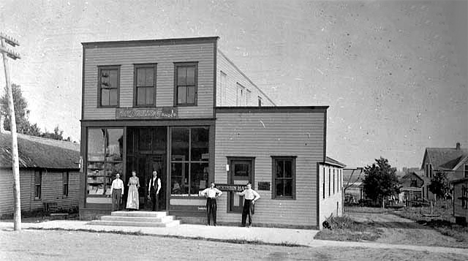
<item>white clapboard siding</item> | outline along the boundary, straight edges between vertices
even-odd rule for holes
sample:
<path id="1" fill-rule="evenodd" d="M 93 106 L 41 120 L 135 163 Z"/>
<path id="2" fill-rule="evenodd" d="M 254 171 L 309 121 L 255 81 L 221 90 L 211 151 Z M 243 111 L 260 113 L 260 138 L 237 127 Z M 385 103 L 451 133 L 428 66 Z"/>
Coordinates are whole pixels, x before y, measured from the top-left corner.
<path id="1" fill-rule="evenodd" d="M 120 65 L 120 107 L 133 107 L 134 71 L 134 64 L 153 63 L 157 63 L 156 103 L 156 107 L 170 106 L 174 106 L 174 62 L 198 62 L 198 94 L 197 98 L 198 102 L 197 106 L 183 107 L 178 107 L 179 118 L 206 118 L 213 117 L 214 92 L 214 53 L 215 43 L 195 43 L 193 44 L 163 45 L 148 44 L 147 46 L 141 46 L 89 48 L 84 49 L 85 60 L 84 63 L 84 91 L 83 95 L 84 103 L 83 120 L 110 119 L 115 119 L 115 108 L 97 108 L 98 100 L 98 66 L 113 65 Z"/>
<path id="2" fill-rule="evenodd" d="M 258 97 L 261 97 L 262 101 L 262 106 L 274 106 L 275 104 L 263 93 L 260 90 L 239 68 L 220 51 L 218 49 L 217 56 L 217 107 L 228 106 L 236 106 L 237 94 L 237 85 L 238 83 L 244 87 L 251 92 L 250 99 L 245 106 L 258 106 Z M 225 73 L 226 76 L 224 86 L 221 83 L 222 79 L 221 72 Z"/>
<path id="3" fill-rule="evenodd" d="M 216 135 L 216 143 L 215 148 L 216 152 L 215 175 L 216 183 L 227 183 L 226 165 L 228 157 L 238 156 L 247 157 L 255 157 L 255 188 L 259 182 L 272 182 L 272 156 L 296 156 L 296 200 L 280 200 L 272 199 L 272 191 L 259 191 L 262 198 L 256 205 L 255 222 L 260 223 L 290 226 L 317 226 L 317 163 L 324 161 L 324 123 L 325 112 L 297 113 L 225 113 L 217 112 Z M 224 196 L 220 201 L 218 214 L 220 219 L 225 222 L 240 222 L 240 214 L 227 213 L 227 200 Z"/>

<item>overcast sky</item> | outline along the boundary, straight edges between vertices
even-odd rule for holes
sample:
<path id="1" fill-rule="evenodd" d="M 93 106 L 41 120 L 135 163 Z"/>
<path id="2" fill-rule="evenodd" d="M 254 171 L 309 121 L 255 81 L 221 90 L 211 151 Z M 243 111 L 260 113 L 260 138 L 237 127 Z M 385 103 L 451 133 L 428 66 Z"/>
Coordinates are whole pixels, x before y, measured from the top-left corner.
<path id="1" fill-rule="evenodd" d="M 0 5 L 0 30 L 19 40 L 21 46 L 14 49 L 22 55 L 22 60 L 11 61 L 11 82 L 21 85 L 31 111 L 30 121 L 50 131 L 57 125 L 75 140 L 79 141 L 81 112 L 82 42 L 220 36 L 219 47 L 232 61 L 279 105 L 300 106 L 328 105 L 327 154 L 351 167 L 368 165 L 381 156 L 389 159 L 390 164 L 399 168 L 420 166 L 425 147 L 455 147 L 456 141 L 468 148 L 468 95 L 467 84 L 468 22 L 467 18 L 468 6 L 466 1 L 251 1 L 141 1 L 128 3 L 123 1 L 29 1 L 1 0 Z M 5 83 L 2 63 L 0 82 Z"/>

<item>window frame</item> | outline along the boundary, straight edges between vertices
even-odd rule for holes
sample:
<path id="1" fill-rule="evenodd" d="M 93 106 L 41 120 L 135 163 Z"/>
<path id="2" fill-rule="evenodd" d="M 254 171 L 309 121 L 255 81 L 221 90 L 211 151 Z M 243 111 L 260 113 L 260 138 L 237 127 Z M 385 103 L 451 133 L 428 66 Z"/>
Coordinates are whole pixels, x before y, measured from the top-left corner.
<path id="1" fill-rule="evenodd" d="M 68 171 L 64 171 L 63 173 L 62 171 L 62 196 L 63 198 L 67 198 L 69 195 L 69 173 Z M 66 177 L 64 180 L 64 176 Z"/>
<path id="2" fill-rule="evenodd" d="M 156 95 L 157 85 L 157 63 L 147 63 L 145 64 L 134 64 L 134 78 L 133 99 L 133 107 L 142 108 L 155 107 L 156 105 L 156 101 L 157 93 Z M 153 85 L 151 86 L 138 86 L 138 75 L 137 70 L 140 69 L 149 69 L 149 68 L 153 69 Z M 152 88 L 153 90 L 153 103 L 151 104 L 147 104 L 139 105 L 138 102 L 138 88 Z"/>
<path id="3" fill-rule="evenodd" d="M 174 177 L 172 173 L 169 175 L 169 179 L 168 183 L 171 184 L 171 190 L 168 195 L 172 198 L 200 198 L 199 192 L 195 194 L 191 192 L 191 187 L 190 187 L 195 176 L 192 172 L 192 164 L 207 164 L 208 170 L 210 169 L 210 159 L 206 160 L 201 159 L 199 160 L 192 159 L 192 151 L 195 142 L 192 138 L 192 131 L 195 129 L 199 129 L 203 128 L 208 130 L 208 156 L 210 153 L 211 133 L 212 131 L 209 125 L 202 125 L 198 126 L 173 126 L 169 128 L 169 137 L 171 145 L 171 152 L 169 158 L 169 162 L 172 169 L 173 164 L 187 164 L 187 183 L 189 187 L 188 193 L 172 194 L 172 178 Z M 188 129 L 188 156 L 186 159 L 184 155 L 176 155 L 172 154 L 172 139 L 174 129 Z M 208 177 L 208 182 L 205 184 L 208 188 L 209 177 L 209 173 L 207 173 Z M 182 173 L 182 177 L 184 177 L 185 173 Z M 183 184 L 178 185 L 186 185 L 184 181 Z"/>
<path id="4" fill-rule="evenodd" d="M 175 62 L 174 65 L 174 103 L 173 101 L 174 107 L 186 107 L 197 106 L 198 102 L 198 62 Z M 181 67 L 193 67 L 195 68 L 194 73 L 194 103 L 183 103 L 179 104 L 178 101 L 178 68 Z"/>
<path id="5" fill-rule="evenodd" d="M 279 200 L 296 200 L 296 162 L 297 156 L 271 156 L 272 160 L 272 199 Z M 277 180 L 276 173 L 276 164 L 278 160 L 285 161 L 291 161 L 291 170 L 292 190 L 292 195 L 290 196 L 277 196 L 276 181 Z M 290 178 L 282 178 L 282 180 L 285 180 Z"/>
<path id="6" fill-rule="evenodd" d="M 37 169 L 34 173 L 34 200 L 41 200 L 42 198 L 42 171 L 38 170 Z M 39 177 L 39 183 L 35 182 L 37 181 L 36 175 L 40 176 Z"/>
<path id="7" fill-rule="evenodd" d="M 120 75 L 121 77 L 120 69 L 121 65 L 105 65 L 101 66 L 98 66 L 98 70 L 97 95 L 97 107 L 100 108 L 118 108 L 120 105 Z M 117 104 L 115 105 L 102 105 L 102 87 L 101 89 L 102 70 L 117 70 L 117 88 L 116 86 L 117 92 Z M 112 89 L 114 88 L 110 88 L 108 89 Z"/>

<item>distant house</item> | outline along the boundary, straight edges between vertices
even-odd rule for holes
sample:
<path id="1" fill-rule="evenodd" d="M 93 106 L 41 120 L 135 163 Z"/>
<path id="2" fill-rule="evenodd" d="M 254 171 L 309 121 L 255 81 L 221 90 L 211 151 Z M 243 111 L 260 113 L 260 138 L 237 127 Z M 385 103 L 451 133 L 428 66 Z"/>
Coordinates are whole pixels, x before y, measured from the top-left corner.
<path id="1" fill-rule="evenodd" d="M 428 186 L 431 180 L 437 172 L 445 173 L 449 181 L 452 181 L 468 177 L 468 149 L 461 148 L 460 143 L 457 143 L 454 148 L 426 148 L 421 168 L 424 172 L 424 177 L 428 178 L 429 182 L 428 184 L 425 184 L 422 193 L 422 197 L 426 199 L 434 199 L 434 195 L 429 191 Z"/>
<path id="2" fill-rule="evenodd" d="M 364 168 L 345 168 L 343 171 L 343 188 L 345 195 L 345 203 L 358 203 L 362 199 L 364 199 L 363 187 L 362 186 L 362 181 L 364 178 Z"/>
<path id="3" fill-rule="evenodd" d="M 467 224 L 468 216 L 468 178 L 464 178 L 452 181 L 453 189 L 453 194 L 452 192 L 453 200 L 453 215 L 457 223 L 465 225 Z"/>
<path id="4" fill-rule="evenodd" d="M 423 176 L 424 173 L 421 171 L 413 171 L 406 174 L 402 177 L 400 179 L 401 186 L 400 191 L 401 191 L 400 196 L 400 201 L 402 200 L 406 201 L 410 200 L 418 200 L 422 198 L 423 186 L 431 181 Z"/>
<path id="5" fill-rule="evenodd" d="M 335 216 L 341 216 L 343 213 L 343 169 L 346 165 L 327 156 L 325 162 L 319 163 L 319 192 L 320 196 L 319 217 L 320 229 L 324 220 L 332 215 Z"/>
<path id="6" fill-rule="evenodd" d="M 79 189 L 79 163 L 80 158 L 79 149 L 79 144 L 18 134 L 18 147 L 20 174 L 20 178 L 21 208 L 22 212 L 30 212 L 44 209 L 44 203 L 56 203 L 57 208 L 65 210 L 76 207 L 78 207 Z M 13 191 L 14 181 L 12 169 L 11 152 L 11 132 L 1 131 L 0 137 L 0 216 L 14 214 L 14 195 Z"/>

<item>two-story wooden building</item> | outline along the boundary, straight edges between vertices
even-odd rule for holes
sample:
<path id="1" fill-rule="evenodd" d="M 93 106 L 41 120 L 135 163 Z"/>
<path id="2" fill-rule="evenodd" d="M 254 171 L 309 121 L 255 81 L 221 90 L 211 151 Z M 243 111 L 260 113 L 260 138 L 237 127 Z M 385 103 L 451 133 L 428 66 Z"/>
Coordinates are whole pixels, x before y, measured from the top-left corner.
<path id="1" fill-rule="evenodd" d="M 327 106 L 293 107 L 279 107 L 233 64 L 217 47 L 218 37 L 83 43 L 83 82 L 81 151 L 84 167 L 81 183 L 80 214 L 82 219 L 91 219 L 110 212 L 112 200 L 108 197 L 110 184 L 116 173 L 121 173 L 126 184 L 132 169 L 136 171 L 142 185 L 139 190 L 141 208 L 145 208 L 146 184 L 153 170 L 159 170 L 163 185 L 159 208 L 187 222 L 202 222 L 205 217 L 205 199 L 198 194 L 213 180 L 225 192 L 218 202 L 218 224 L 239 224 L 243 200 L 233 193 L 250 181 L 263 198 L 256 205 L 255 223 L 259 225 L 272 226 L 319 227 L 320 205 L 318 175 L 319 163 L 326 163 L 326 118 Z"/>

